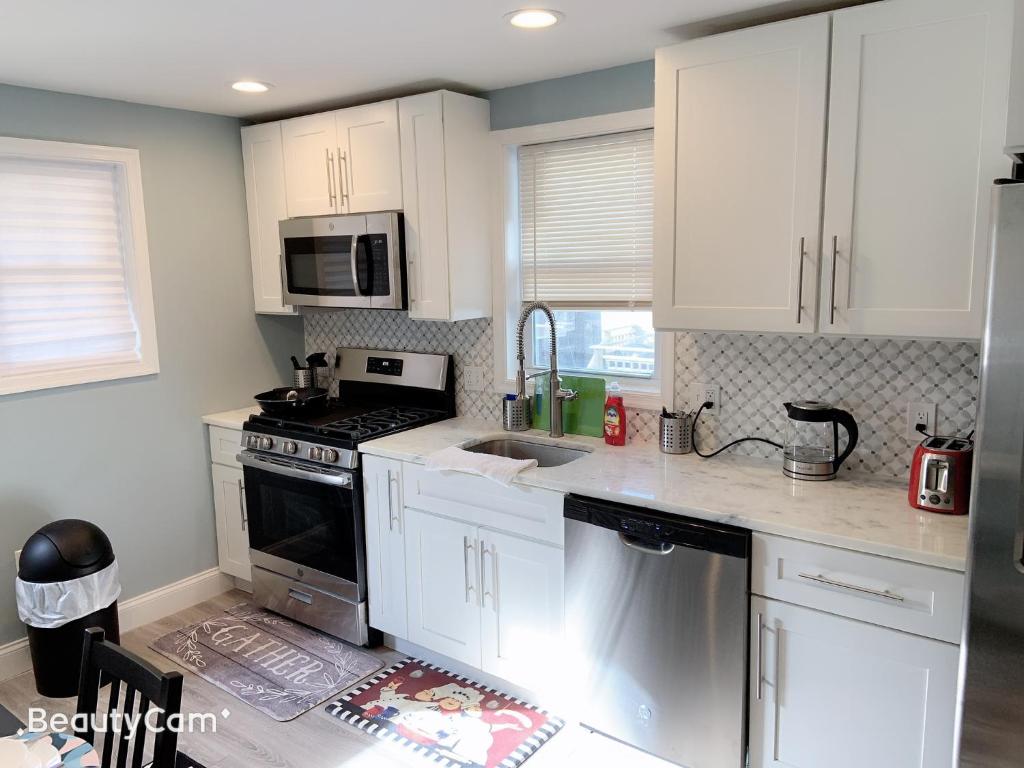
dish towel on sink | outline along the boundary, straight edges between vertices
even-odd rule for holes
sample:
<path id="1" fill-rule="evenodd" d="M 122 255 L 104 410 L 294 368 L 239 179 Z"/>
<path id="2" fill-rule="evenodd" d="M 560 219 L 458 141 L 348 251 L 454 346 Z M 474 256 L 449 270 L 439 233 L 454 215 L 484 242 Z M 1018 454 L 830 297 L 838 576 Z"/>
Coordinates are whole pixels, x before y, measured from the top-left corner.
<path id="1" fill-rule="evenodd" d="M 464 472 L 490 478 L 508 487 L 520 472 L 537 466 L 538 462 L 534 459 L 519 460 L 466 451 L 454 445 L 436 452 L 427 456 L 425 468 L 429 471 L 442 471 L 451 470 Z"/>

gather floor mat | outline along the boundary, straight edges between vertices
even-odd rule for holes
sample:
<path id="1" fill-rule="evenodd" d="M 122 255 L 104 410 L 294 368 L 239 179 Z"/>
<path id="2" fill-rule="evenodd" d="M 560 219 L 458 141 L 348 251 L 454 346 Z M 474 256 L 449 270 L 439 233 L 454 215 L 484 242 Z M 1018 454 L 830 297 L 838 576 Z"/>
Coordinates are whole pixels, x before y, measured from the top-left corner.
<path id="1" fill-rule="evenodd" d="M 514 768 L 520 765 L 562 728 L 564 722 L 537 707 L 420 660 L 408 658 L 397 663 L 355 688 L 327 707 L 328 713 L 378 738 L 395 743 L 426 758 L 431 765 L 465 768 Z"/>
<path id="2" fill-rule="evenodd" d="M 375 656 L 347 645 L 327 635 L 248 603 L 243 603 L 206 619 L 162 636 L 151 645 L 153 649 L 279 722 L 288 721 L 309 710 L 383 667 L 383 663 Z"/>

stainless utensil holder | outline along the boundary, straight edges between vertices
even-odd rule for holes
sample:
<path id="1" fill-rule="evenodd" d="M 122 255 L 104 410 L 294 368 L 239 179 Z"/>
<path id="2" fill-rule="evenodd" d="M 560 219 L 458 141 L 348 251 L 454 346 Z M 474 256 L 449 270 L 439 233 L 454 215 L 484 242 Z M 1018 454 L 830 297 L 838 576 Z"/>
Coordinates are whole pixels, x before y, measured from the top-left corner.
<path id="1" fill-rule="evenodd" d="M 669 416 L 661 415 L 659 427 L 660 448 L 663 453 L 670 454 L 689 454 L 693 448 L 693 417 L 689 414 L 682 414 Z"/>
<path id="2" fill-rule="evenodd" d="M 305 389 L 315 387 L 315 375 L 313 369 L 309 368 L 298 368 L 293 370 L 293 387 L 296 389 Z"/>
<path id="3" fill-rule="evenodd" d="M 502 423 L 505 431 L 515 432 L 526 431 L 531 427 L 531 415 L 532 405 L 530 397 L 522 397 L 512 400 L 506 399 L 502 400 Z"/>

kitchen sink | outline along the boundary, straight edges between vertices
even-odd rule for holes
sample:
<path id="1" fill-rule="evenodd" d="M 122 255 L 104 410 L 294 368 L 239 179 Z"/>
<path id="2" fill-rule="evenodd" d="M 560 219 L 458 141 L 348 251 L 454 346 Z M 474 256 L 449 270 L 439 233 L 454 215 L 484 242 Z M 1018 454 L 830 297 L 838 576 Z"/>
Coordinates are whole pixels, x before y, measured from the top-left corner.
<path id="1" fill-rule="evenodd" d="M 583 449 L 539 443 L 518 439 L 495 439 L 464 447 L 465 451 L 481 453 L 515 459 L 536 459 L 539 467 L 551 467 L 563 465 L 581 458 L 590 452 Z"/>

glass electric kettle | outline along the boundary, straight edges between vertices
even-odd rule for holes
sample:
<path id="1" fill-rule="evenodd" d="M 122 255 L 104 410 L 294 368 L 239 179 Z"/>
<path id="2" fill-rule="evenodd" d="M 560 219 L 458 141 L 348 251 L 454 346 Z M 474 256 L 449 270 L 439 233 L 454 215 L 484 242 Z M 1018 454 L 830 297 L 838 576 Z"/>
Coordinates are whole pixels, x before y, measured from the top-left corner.
<path id="1" fill-rule="evenodd" d="M 788 415 L 788 422 L 784 450 L 784 475 L 795 479 L 821 481 L 834 479 L 841 465 L 853 451 L 858 441 L 858 427 L 852 415 L 827 403 L 816 401 L 800 401 L 784 404 Z M 838 453 L 839 437 L 838 426 L 843 427 L 847 434 L 847 443 L 842 453 Z"/>

